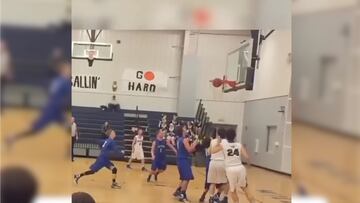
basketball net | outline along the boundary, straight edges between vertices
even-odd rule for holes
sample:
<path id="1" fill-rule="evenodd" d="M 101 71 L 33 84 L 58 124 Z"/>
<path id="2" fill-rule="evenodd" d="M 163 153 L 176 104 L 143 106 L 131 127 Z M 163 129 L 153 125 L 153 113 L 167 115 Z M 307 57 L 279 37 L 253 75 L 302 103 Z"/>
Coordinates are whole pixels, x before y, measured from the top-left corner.
<path id="1" fill-rule="evenodd" d="M 93 63 L 94 59 L 96 59 L 96 52 L 97 54 L 96 50 L 88 50 L 88 61 L 89 67 L 91 67 Z"/>
<path id="2" fill-rule="evenodd" d="M 225 85 L 227 85 L 231 87 L 232 88 L 236 87 L 236 81 L 231 80 L 227 80 L 225 76 L 222 78 L 224 79 L 216 78 L 212 80 L 210 80 L 210 81 L 215 88 L 221 87 L 222 85 L 223 89 Z"/>

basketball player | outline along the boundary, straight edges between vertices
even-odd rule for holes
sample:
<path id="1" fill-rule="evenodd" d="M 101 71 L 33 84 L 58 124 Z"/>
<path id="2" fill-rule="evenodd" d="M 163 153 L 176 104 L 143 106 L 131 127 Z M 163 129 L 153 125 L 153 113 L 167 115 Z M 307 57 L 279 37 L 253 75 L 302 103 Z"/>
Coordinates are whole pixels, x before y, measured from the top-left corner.
<path id="1" fill-rule="evenodd" d="M 190 143 L 189 134 L 187 133 L 187 129 L 186 125 L 182 126 L 178 126 L 176 132 L 177 130 L 176 134 L 180 136 L 179 137 L 177 141 L 177 146 L 178 150 L 177 159 L 178 169 L 180 177 L 180 181 L 179 185 L 177 189 L 174 193 L 173 195 L 178 198 L 179 201 L 184 202 L 188 202 L 186 192 L 189 182 L 194 179 L 191 166 L 191 153 L 195 152 L 196 150 L 196 146 L 198 145 L 198 141 L 196 139 L 194 142 Z"/>
<path id="2" fill-rule="evenodd" d="M 74 147 L 75 143 L 79 138 L 79 134 L 76 122 L 75 121 L 75 117 L 71 117 L 71 139 L 72 137 L 71 144 L 71 158 L 73 162 L 74 160 Z"/>
<path id="3" fill-rule="evenodd" d="M 220 191 L 224 191 L 224 196 L 221 202 L 226 203 L 228 202 L 227 197 L 228 190 L 228 186 L 227 182 L 228 182 L 225 170 L 224 155 L 223 151 L 219 151 L 215 153 L 211 153 L 211 160 L 210 162 L 208 175 L 207 178 L 209 184 L 210 182 L 209 190 L 210 196 L 209 203 L 218 202 L 220 202 L 220 197 L 215 193 L 215 189 L 216 185 L 221 185 Z M 212 150 L 217 144 L 219 139 L 222 142 L 226 142 L 225 137 L 226 139 L 226 132 L 224 128 L 220 128 L 217 130 L 217 134 L 216 139 L 211 140 L 210 148 L 210 152 L 212 152 Z"/>
<path id="4" fill-rule="evenodd" d="M 102 146 L 101 152 L 99 156 L 96 160 L 95 163 L 90 166 L 90 170 L 84 172 L 79 174 L 74 175 L 74 180 L 77 185 L 79 183 L 78 182 L 81 177 L 94 174 L 104 167 L 105 167 L 112 171 L 113 176 L 112 181 L 111 188 L 118 189 L 122 187 L 116 182 L 117 169 L 114 165 L 110 160 L 109 157 L 111 152 L 116 150 L 116 144 L 114 141 L 116 134 L 114 130 L 109 129 L 107 132 L 108 137 L 109 137 L 104 143 Z"/>
<path id="5" fill-rule="evenodd" d="M 166 146 L 173 150 L 175 154 L 177 154 L 177 150 L 175 148 L 169 141 L 169 140 L 164 139 L 164 133 L 162 130 L 158 130 L 155 141 L 153 141 L 152 146 L 151 152 L 152 156 L 152 162 L 151 171 L 147 179 L 147 182 L 150 182 L 152 176 L 154 176 L 156 182 L 159 174 L 166 170 Z"/>
<path id="6" fill-rule="evenodd" d="M 133 159 L 140 160 L 142 165 L 141 171 L 146 171 L 145 164 L 143 147 L 142 146 L 143 141 L 144 137 L 143 135 L 143 131 L 140 127 L 137 131 L 137 135 L 135 135 L 135 136 L 132 143 L 132 151 L 131 156 L 126 166 L 127 168 L 131 169 L 131 166 L 130 166 Z"/>
<path id="7" fill-rule="evenodd" d="M 210 137 L 206 137 L 203 142 L 203 147 L 205 148 L 206 162 L 206 169 L 205 178 L 204 191 L 201 196 L 199 200 L 199 202 L 204 202 L 207 192 L 208 194 L 210 184 L 208 183 L 207 179 L 209 167 L 211 155 L 210 150 L 210 146 L 211 140 L 215 139 L 216 137 L 216 129 L 213 129 L 213 132 Z"/>
<path id="8" fill-rule="evenodd" d="M 168 131 L 166 139 L 169 140 L 172 145 L 175 146 L 176 144 L 175 140 L 176 140 L 174 131 L 175 129 L 175 127 L 173 123 L 170 123 L 169 126 L 169 131 Z"/>
<path id="9" fill-rule="evenodd" d="M 63 125 L 65 125 L 66 110 L 70 107 L 71 103 L 71 80 L 70 82 L 71 74 L 71 64 L 63 59 L 57 59 L 55 63 L 56 68 L 58 72 L 58 76 L 53 80 L 50 86 L 50 95 L 46 105 L 42 110 L 39 118 L 34 122 L 30 128 L 22 132 L 6 137 L 5 143 L 7 144 L 7 147 L 11 147 L 13 143 L 23 138 L 28 137 L 42 130 L 50 124 L 54 122 L 57 122 Z"/>
<path id="10" fill-rule="evenodd" d="M 250 203 L 256 203 L 255 199 L 250 193 L 247 187 L 246 174 L 246 170 L 242 163 L 241 159 L 241 155 L 246 158 L 249 164 L 249 157 L 247 152 L 240 143 L 235 142 L 236 133 L 234 129 L 228 129 L 226 133 L 227 142 L 222 142 L 219 138 L 217 143 L 218 144 L 211 149 L 212 154 L 219 152 L 223 152 L 225 156 L 225 169 L 227 177 L 229 182 L 230 192 L 232 199 L 234 203 L 239 203 L 238 190 L 241 189 L 244 191 L 246 197 Z"/>

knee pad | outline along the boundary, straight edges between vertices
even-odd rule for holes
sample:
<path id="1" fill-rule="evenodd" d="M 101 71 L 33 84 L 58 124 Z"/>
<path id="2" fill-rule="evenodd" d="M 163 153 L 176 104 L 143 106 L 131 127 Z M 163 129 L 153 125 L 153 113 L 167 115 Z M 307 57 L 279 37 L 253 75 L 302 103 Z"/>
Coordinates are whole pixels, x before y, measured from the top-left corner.
<path id="1" fill-rule="evenodd" d="M 116 174 L 117 172 L 117 168 L 113 168 L 112 171 L 113 174 Z"/>

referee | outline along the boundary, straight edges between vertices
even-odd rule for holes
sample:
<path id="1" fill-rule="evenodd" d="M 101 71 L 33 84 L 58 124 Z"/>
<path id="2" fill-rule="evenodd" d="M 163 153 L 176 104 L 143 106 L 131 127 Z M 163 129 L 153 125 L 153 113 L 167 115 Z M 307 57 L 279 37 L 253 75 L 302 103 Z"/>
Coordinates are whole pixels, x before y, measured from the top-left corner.
<path id="1" fill-rule="evenodd" d="M 71 135 L 72 141 L 71 156 L 73 162 L 74 160 L 74 145 L 75 143 L 78 139 L 79 135 L 76 122 L 75 123 L 75 119 L 76 118 L 72 117 L 71 122 Z"/>

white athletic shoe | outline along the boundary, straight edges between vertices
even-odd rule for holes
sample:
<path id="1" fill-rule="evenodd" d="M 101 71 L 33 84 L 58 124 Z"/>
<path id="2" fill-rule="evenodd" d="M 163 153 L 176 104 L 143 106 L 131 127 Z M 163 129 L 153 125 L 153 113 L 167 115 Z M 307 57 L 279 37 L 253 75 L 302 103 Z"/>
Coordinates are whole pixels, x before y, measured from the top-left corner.
<path id="1" fill-rule="evenodd" d="M 80 175 L 79 174 L 75 174 L 74 176 L 74 180 L 75 184 L 78 184 L 78 180 L 80 179 Z"/>
<path id="2" fill-rule="evenodd" d="M 113 184 L 112 182 L 111 188 L 116 189 L 121 189 L 121 185 L 115 182 Z"/>

